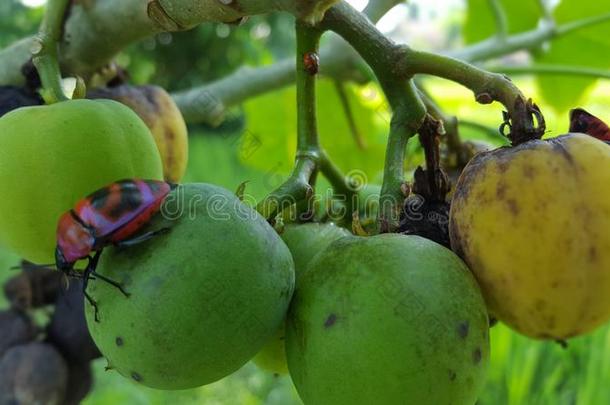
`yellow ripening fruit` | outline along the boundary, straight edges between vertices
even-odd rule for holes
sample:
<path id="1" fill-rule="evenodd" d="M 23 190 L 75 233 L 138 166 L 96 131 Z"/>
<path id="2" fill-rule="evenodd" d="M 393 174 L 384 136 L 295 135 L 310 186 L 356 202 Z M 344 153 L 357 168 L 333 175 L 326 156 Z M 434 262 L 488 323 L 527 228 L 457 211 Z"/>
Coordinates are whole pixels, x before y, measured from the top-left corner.
<path id="1" fill-rule="evenodd" d="M 159 150 L 162 159 L 164 176 L 166 181 L 177 183 L 181 180 L 185 173 L 188 160 L 188 131 L 182 115 L 170 95 L 161 87 L 149 85 L 143 86 L 136 86 L 122 85 L 120 86 L 94 90 L 88 93 L 88 98 L 99 98 L 112 99 L 128 106 L 137 113 L 150 129 Z"/>
<path id="2" fill-rule="evenodd" d="M 588 332 L 610 319 L 610 168 L 610 146 L 584 134 L 569 134 L 548 140 L 533 140 L 514 147 L 507 147 L 479 154 L 469 163 L 460 177 L 451 207 L 450 230 L 452 247 L 467 263 L 479 281 L 490 310 L 497 318 L 523 334 L 539 339 L 565 339 Z"/>

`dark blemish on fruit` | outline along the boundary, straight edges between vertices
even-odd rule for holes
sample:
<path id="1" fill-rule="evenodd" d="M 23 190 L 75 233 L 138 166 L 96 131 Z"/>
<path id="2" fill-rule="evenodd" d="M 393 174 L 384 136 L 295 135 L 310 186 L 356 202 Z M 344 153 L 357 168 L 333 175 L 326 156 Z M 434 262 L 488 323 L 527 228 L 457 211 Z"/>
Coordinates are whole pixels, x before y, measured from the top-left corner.
<path id="1" fill-rule="evenodd" d="M 481 348 L 476 348 L 473 352 L 473 361 L 475 365 L 480 363 L 482 358 L 482 353 Z"/>
<path id="2" fill-rule="evenodd" d="M 115 340 L 116 345 L 120 347 L 121 346 L 123 346 L 124 342 L 122 338 L 121 337 L 117 337 Z"/>
<path id="3" fill-rule="evenodd" d="M 556 320 L 555 316 L 550 315 L 547 319 L 546 318 L 548 328 L 550 329 L 554 329 L 556 325 Z"/>
<path id="4" fill-rule="evenodd" d="M 496 192 L 496 196 L 498 200 L 502 200 L 505 198 L 506 194 L 506 190 L 507 188 L 506 183 L 502 182 L 499 182 L 497 185 Z"/>
<path id="5" fill-rule="evenodd" d="M 529 165 L 525 165 L 523 169 L 523 173 L 525 177 L 529 179 L 533 179 L 535 177 L 536 171 L 536 170 L 533 166 Z"/>
<path id="6" fill-rule="evenodd" d="M 538 311 L 543 311 L 546 307 L 547 306 L 546 302 L 540 299 L 538 299 L 535 303 L 535 309 Z"/>
<path id="7" fill-rule="evenodd" d="M 141 382 L 142 380 L 142 379 L 141 375 L 136 372 L 132 372 L 131 376 L 133 380 L 137 382 Z"/>
<path id="8" fill-rule="evenodd" d="M 515 216 L 519 214 L 520 210 L 519 206 L 516 200 L 512 199 L 510 199 L 506 201 L 506 203 L 510 212 Z"/>
<path id="9" fill-rule="evenodd" d="M 467 321 L 460 323 L 457 328 L 458 335 L 463 339 L 464 339 L 468 336 L 469 332 L 469 322 Z"/>
<path id="10" fill-rule="evenodd" d="M 450 381 L 455 381 L 457 376 L 457 373 L 455 371 L 451 370 L 449 370 L 449 377 Z"/>
<path id="11" fill-rule="evenodd" d="M 598 255 L 597 248 L 593 246 L 589 248 L 589 261 L 592 262 L 596 262 L 598 258 Z"/>
<path id="12" fill-rule="evenodd" d="M 328 328 L 334 325 L 337 319 L 337 316 L 334 314 L 330 314 L 324 323 L 324 327 L 327 328 Z"/>

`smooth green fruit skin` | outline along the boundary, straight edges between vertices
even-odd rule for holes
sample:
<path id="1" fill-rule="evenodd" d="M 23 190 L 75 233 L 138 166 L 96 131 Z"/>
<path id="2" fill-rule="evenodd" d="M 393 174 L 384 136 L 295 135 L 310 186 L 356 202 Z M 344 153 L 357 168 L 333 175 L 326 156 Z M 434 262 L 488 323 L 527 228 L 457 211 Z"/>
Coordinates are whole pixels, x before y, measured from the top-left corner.
<path id="1" fill-rule="evenodd" d="M 192 388 L 213 382 L 232 373 L 252 358 L 277 330 L 284 319 L 294 289 L 294 266 L 290 252 L 271 226 L 257 213 L 237 199 L 232 192 L 207 184 L 186 184 L 170 194 L 162 212 L 180 214 L 177 220 L 164 219 L 164 215 L 155 216 L 148 229 L 170 228 L 169 232 L 139 245 L 123 249 L 108 248 L 103 253 L 98 270 L 102 274 L 121 283 L 130 295 L 127 299 L 115 288 L 97 280 L 91 281 L 88 292 L 98 302 L 100 321 L 95 323 L 93 307 L 85 303 L 87 321 L 92 337 L 112 368 L 124 376 L 148 387 L 170 390 Z"/>
<path id="2" fill-rule="evenodd" d="M 6 198 L 0 199 L 0 242 L 24 258 L 37 263 L 51 263 L 54 259 L 57 222 L 61 214 L 71 208 L 77 201 L 95 190 L 115 181 L 128 178 L 163 179 L 162 165 L 158 150 L 148 128 L 132 110 L 118 102 L 107 100 L 72 100 L 45 106 L 26 107 L 15 110 L 0 118 L 0 184 L 6 192 Z"/>
<path id="3" fill-rule="evenodd" d="M 304 224 L 290 224 L 285 226 L 284 230 L 281 234 L 281 238 L 285 242 L 291 253 L 294 261 L 297 284 L 300 276 L 304 273 L 307 266 L 316 254 L 322 251 L 337 239 L 352 235 L 348 231 L 331 223 L 326 224 L 316 223 L 306 223 Z M 283 324 L 275 334 L 267 343 L 261 351 L 255 356 L 253 360 L 256 365 L 265 370 L 277 374 L 284 374 L 288 373 L 285 351 L 285 328 Z"/>
<path id="4" fill-rule="evenodd" d="M 288 317 L 286 346 L 290 374 L 305 404 L 323 405 L 384 404 L 452 405 L 474 404 L 485 379 L 489 355 L 488 321 L 483 299 L 471 273 L 455 254 L 432 241 L 416 236 L 385 234 L 367 238 L 357 237 L 340 239 L 314 258 L 297 287 Z"/>

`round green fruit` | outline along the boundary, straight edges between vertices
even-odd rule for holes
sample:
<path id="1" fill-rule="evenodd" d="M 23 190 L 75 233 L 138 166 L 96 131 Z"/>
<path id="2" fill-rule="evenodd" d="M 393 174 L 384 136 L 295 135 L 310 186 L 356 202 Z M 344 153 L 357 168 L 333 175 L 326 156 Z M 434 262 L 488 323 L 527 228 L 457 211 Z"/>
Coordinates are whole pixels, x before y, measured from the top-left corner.
<path id="1" fill-rule="evenodd" d="M 117 102 L 106 100 L 72 100 L 45 106 L 26 107 L 15 110 L 0 118 L 0 184 L 7 193 L 7 197 L 0 200 L 0 241 L 25 259 L 39 263 L 53 262 L 57 222 L 61 214 L 72 207 L 80 198 L 114 181 L 126 178 L 163 179 L 163 174 L 160 156 L 149 130 L 139 117 L 129 108 Z"/>
<path id="2" fill-rule="evenodd" d="M 461 260 L 448 249 L 421 237 L 385 234 L 372 237 L 343 238 L 335 242 L 313 259 L 299 283 L 288 315 L 286 349 L 290 374 L 304 403 L 318 405 L 387 404 L 473 405 L 484 382 L 489 356 L 488 319 L 483 299 L 474 278 Z"/>
<path id="3" fill-rule="evenodd" d="M 297 284 L 299 279 L 304 272 L 311 259 L 318 253 L 323 251 L 330 244 L 337 239 L 351 235 L 348 231 L 333 224 L 309 223 L 304 224 L 293 224 L 287 225 L 281 235 L 292 255 L 294 261 Z M 288 371 L 285 352 L 285 327 L 283 323 L 274 336 L 270 339 L 262 350 L 257 354 L 253 360 L 256 365 L 265 370 L 278 374 L 286 374 Z"/>
<path id="4" fill-rule="evenodd" d="M 188 184 L 179 187 L 168 196 L 161 215 L 156 215 L 149 225 L 149 229 L 170 228 L 168 232 L 139 245 L 123 249 L 109 248 L 102 255 L 98 269 L 99 273 L 122 284 L 130 296 L 125 298 L 115 287 L 97 280 L 91 282 L 88 291 L 98 304 L 99 322 L 94 321 L 94 309 L 86 303 L 86 318 L 92 337 L 111 367 L 123 375 L 149 387 L 171 390 L 193 388 L 216 381 L 235 371 L 252 358 L 272 336 L 283 321 L 294 288 L 294 266 L 289 250 L 276 233 L 260 215 L 237 199 L 234 194 L 224 189 L 206 184 Z"/>
<path id="5" fill-rule="evenodd" d="M 297 282 L 304 273 L 308 265 L 317 253 L 324 251 L 330 244 L 338 239 L 353 235 L 345 229 L 337 226 L 331 223 L 307 223 L 305 224 L 290 224 L 285 226 L 284 230 L 280 236 L 287 246 L 294 260 L 296 278 Z"/>

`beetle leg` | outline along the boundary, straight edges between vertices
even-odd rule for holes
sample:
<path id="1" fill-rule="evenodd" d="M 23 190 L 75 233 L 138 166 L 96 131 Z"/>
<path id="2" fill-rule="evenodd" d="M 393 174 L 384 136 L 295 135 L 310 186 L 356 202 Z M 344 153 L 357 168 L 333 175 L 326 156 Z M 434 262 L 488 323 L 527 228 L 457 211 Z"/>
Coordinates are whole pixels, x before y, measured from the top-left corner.
<path id="1" fill-rule="evenodd" d="M 96 272 L 97 265 L 102 252 L 102 248 L 95 253 L 94 257 L 89 257 L 89 263 L 85 271 L 84 276 L 87 280 L 97 278 L 109 284 L 118 289 L 121 293 L 127 297 L 129 297 L 129 293 L 125 291 L 121 284 L 115 281 Z"/>
<path id="2" fill-rule="evenodd" d="M 85 270 L 84 274 L 83 275 L 83 293 L 85 297 L 89 303 L 94 309 L 94 318 L 95 322 L 100 322 L 99 319 L 98 307 L 97 303 L 87 292 L 88 281 L 89 281 L 92 270 L 90 266 L 91 262 L 90 260 L 90 263 Z"/>
<path id="3" fill-rule="evenodd" d="M 128 247 L 136 245 L 147 241 L 154 237 L 159 235 L 164 234 L 170 231 L 170 227 L 165 227 L 160 229 L 153 231 L 148 232 L 130 239 L 125 240 L 116 242 L 115 241 L 114 245 L 120 248 Z"/>
<path id="4" fill-rule="evenodd" d="M 91 271 L 91 274 L 97 278 L 117 288 L 125 297 L 129 297 L 130 295 L 123 287 L 121 284 L 98 273 L 94 272 L 96 271 Z"/>

